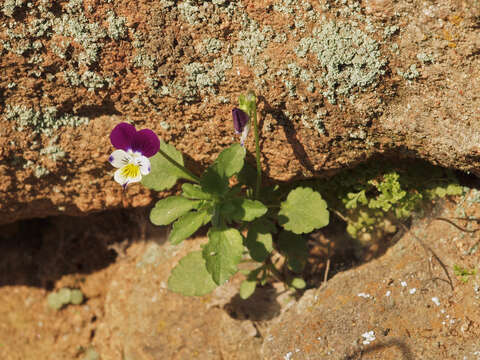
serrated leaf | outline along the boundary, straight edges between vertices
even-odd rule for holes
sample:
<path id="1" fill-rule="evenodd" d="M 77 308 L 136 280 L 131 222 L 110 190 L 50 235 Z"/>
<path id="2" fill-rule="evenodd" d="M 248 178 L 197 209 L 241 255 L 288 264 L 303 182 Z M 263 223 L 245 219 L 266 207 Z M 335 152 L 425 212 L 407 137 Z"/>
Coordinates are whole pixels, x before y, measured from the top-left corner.
<path id="1" fill-rule="evenodd" d="M 327 205 L 319 193 L 309 188 L 300 187 L 291 191 L 285 201 L 281 203 L 281 208 L 278 214 L 278 218 L 280 225 L 284 227 L 284 228 L 297 234 L 308 233 L 314 230 L 328 225 L 329 221 L 329 213 L 327 209 Z"/>
<path id="2" fill-rule="evenodd" d="M 238 271 L 237 266 L 241 260 L 243 249 L 243 245 L 242 236 L 237 229 L 227 228 L 222 229 L 216 228 L 211 228 L 208 233 L 209 241 L 203 248 L 203 256 L 206 261 L 206 265 L 207 269 L 212 275 L 213 280 L 219 285 L 223 284 L 227 280 Z"/>
<path id="3" fill-rule="evenodd" d="M 279 235 L 278 242 L 278 246 L 281 251 L 286 255 L 287 261 L 290 268 L 293 272 L 300 273 L 303 269 L 306 263 L 308 255 L 308 249 L 306 240 L 300 235 L 287 231 L 282 231 Z"/>
<path id="4" fill-rule="evenodd" d="M 193 211 L 186 214 L 179 218 L 174 224 L 169 236 L 169 241 L 173 244 L 178 244 L 195 233 L 200 227 L 210 221 L 211 217 L 204 209 L 200 211 Z"/>
<path id="5" fill-rule="evenodd" d="M 249 226 L 248 233 L 245 243 L 253 260 L 260 262 L 263 262 L 270 254 L 273 250 L 273 244 L 272 235 L 275 231 L 275 225 L 271 222 L 265 219 L 261 219 L 256 221 Z"/>
<path id="6" fill-rule="evenodd" d="M 187 296 L 202 296 L 211 292 L 217 287 L 206 267 L 201 251 L 196 251 L 190 253 L 181 259 L 177 265 L 172 271 L 168 281 L 168 288 L 172 291 Z"/>
<path id="7" fill-rule="evenodd" d="M 246 299 L 250 297 L 255 291 L 257 285 L 257 281 L 244 280 L 241 284 L 240 287 L 239 294 L 241 298 L 245 300 Z"/>
<path id="8" fill-rule="evenodd" d="M 290 285 L 295 288 L 298 289 L 304 289 L 306 287 L 306 283 L 304 279 L 300 278 L 295 278 L 291 281 Z"/>
<path id="9" fill-rule="evenodd" d="M 150 158 L 151 170 L 149 174 L 143 177 L 141 183 L 146 187 L 153 190 L 158 191 L 169 189 L 174 186 L 177 181 L 181 178 L 189 180 L 194 180 L 191 176 L 174 165 L 161 154 L 159 153 Z M 173 146 L 164 142 L 161 142 L 160 149 L 178 163 L 183 166 L 184 164 L 182 154 Z"/>
<path id="10" fill-rule="evenodd" d="M 150 220 L 153 224 L 158 225 L 167 225 L 179 218 L 198 206 L 200 202 L 190 200 L 182 196 L 171 196 L 164 199 L 160 200 L 156 203 L 154 208 L 150 211 Z"/>
<path id="11" fill-rule="evenodd" d="M 190 199 L 193 199 L 208 200 L 212 198 L 212 195 L 203 191 L 200 186 L 195 184 L 186 183 L 182 185 L 183 196 Z"/>

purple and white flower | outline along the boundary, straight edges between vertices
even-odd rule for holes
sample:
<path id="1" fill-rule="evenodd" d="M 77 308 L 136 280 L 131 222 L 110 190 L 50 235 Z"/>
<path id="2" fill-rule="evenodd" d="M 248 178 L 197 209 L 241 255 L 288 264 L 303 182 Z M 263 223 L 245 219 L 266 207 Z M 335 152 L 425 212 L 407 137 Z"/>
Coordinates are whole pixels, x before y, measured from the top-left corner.
<path id="1" fill-rule="evenodd" d="M 244 146 L 245 141 L 248 134 L 250 125 L 249 122 L 249 116 L 242 110 L 238 108 L 234 108 L 232 111 L 233 120 L 234 124 L 235 132 L 238 134 L 242 134 L 241 139 L 241 145 Z"/>
<path id="2" fill-rule="evenodd" d="M 117 149 L 110 156 L 108 161 L 115 167 L 119 169 L 114 172 L 114 180 L 120 184 L 125 189 L 128 184 L 141 181 L 141 177 L 150 173 L 150 162 L 149 158 L 156 154 L 160 147 L 160 142 L 158 137 L 151 129 L 144 129 L 137 131 L 134 126 L 127 123 L 119 123 L 112 131 L 110 135 L 110 139 L 113 146 Z"/>

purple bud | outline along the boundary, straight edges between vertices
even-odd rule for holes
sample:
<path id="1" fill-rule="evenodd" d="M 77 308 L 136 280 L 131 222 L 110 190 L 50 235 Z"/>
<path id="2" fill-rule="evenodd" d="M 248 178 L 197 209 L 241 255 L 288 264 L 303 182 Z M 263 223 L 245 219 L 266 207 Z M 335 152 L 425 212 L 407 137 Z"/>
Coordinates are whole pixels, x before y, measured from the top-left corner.
<path id="1" fill-rule="evenodd" d="M 238 134 L 242 133 L 249 120 L 249 116 L 243 111 L 235 107 L 232 111 L 233 120 L 234 124 L 235 132 Z"/>

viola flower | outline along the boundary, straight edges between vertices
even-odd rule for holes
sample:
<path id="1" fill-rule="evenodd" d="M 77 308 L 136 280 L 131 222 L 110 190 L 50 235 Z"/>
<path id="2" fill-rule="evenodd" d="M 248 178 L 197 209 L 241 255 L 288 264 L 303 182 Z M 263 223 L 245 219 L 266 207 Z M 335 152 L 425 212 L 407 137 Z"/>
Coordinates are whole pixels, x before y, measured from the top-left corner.
<path id="1" fill-rule="evenodd" d="M 134 126 L 124 122 L 117 125 L 112 131 L 110 135 L 110 139 L 113 146 L 117 149 L 110 156 L 108 161 L 115 167 L 119 169 L 114 172 L 114 180 L 120 184 L 125 189 L 129 183 L 139 182 L 143 176 L 149 174 L 150 170 L 150 162 L 149 158 L 156 154 L 160 147 L 160 142 L 157 135 L 151 129 L 144 129 L 137 131 Z"/>
<path id="2" fill-rule="evenodd" d="M 235 107 L 232 111 L 233 120 L 234 124 L 235 132 L 238 134 L 242 134 L 241 139 L 241 145 L 244 146 L 245 141 L 248 134 L 250 125 L 249 124 L 249 116 L 245 112 L 240 109 L 236 108 Z"/>

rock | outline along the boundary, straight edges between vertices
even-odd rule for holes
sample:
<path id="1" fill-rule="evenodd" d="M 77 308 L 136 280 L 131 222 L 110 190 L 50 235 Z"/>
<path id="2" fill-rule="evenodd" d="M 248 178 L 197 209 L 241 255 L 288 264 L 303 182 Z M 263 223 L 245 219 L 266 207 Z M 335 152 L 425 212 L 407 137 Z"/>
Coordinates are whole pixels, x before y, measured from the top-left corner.
<path id="1" fill-rule="evenodd" d="M 399 157 L 421 157 L 436 164 L 478 173 L 480 165 L 478 98 L 479 5 L 453 0 L 435 4 L 406 1 L 357 0 L 308 2 L 295 0 L 267 1 L 140 1 L 116 1 L 99 5 L 89 0 L 48 1 L 7 1 L 0 10 L 0 70 L 0 113 L 3 119 L 0 134 L 0 224 L 23 218 L 61 214 L 80 215 L 90 211 L 149 204 L 152 195 L 139 185 L 131 186 L 125 194 L 112 179 L 113 170 L 106 161 L 112 149 L 108 139 L 109 132 L 120 121 L 130 121 L 139 127 L 151 128 L 185 154 L 188 163 L 197 174 L 225 147 L 236 141 L 230 113 L 240 93 L 252 88 L 258 94 L 264 168 L 270 178 L 283 181 L 320 175 L 326 171 L 354 165 L 375 154 Z M 246 147 L 252 152 L 255 145 L 250 137 Z"/>
<path id="2" fill-rule="evenodd" d="M 473 230 L 478 226 L 475 222 L 468 223 L 452 219 L 468 215 L 478 219 L 480 212 L 479 192 L 473 189 L 465 198 L 427 218 L 417 219 L 407 233 L 381 257 L 357 268 L 336 274 L 324 287 L 307 291 L 300 300 L 272 322 L 266 333 L 261 354 L 267 359 L 421 359 L 452 359 L 471 358 L 477 356 L 479 351 L 478 338 L 480 334 L 480 277 L 471 269 L 478 269 L 478 234 L 464 232 L 438 217 L 450 219 L 460 226 Z"/>
<path id="3" fill-rule="evenodd" d="M 219 288 L 212 294 L 202 298 L 186 297 L 167 291 L 166 284 L 172 268 L 187 252 L 198 249 L 206 240 L 201 238 L 194 241 L 183 242 L 184 246 L 175 246 L 153 242 L 146 245 L 135 245 L 129 252 L 137 252 L 136 260 L 119 266 L 109 285 L 105 302 L 105 315 L 98 327 L 94 341 L 96 348 L 105 360 L 122 358 L 127 359 L 188 359 L 192 358 L 211 359 L 259 359 L 260 339 L 255 328 L 250 321 L 239 321 L 232 318 L 223 308 L 236 294 L 239 285 L 237 281 Z"/>

